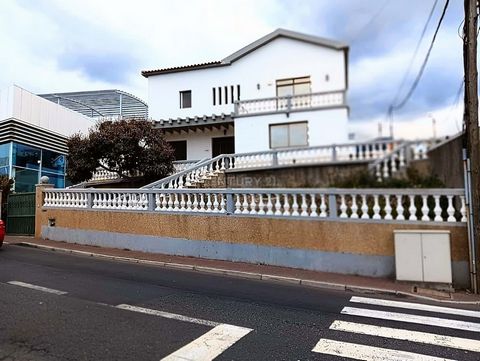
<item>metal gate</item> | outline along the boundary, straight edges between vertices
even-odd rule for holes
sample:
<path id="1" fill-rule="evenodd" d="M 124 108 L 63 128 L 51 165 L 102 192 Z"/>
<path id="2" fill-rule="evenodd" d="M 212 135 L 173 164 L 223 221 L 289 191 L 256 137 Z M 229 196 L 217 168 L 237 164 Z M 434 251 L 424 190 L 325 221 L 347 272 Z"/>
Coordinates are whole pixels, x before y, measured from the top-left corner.
<path id="1" fill-rule="evenodd" d="M 35 231 L 35 191 L 30 193 L 26 193 L 10 194 L 8 197 L 7 208 L 6 231 L 7 234 L 18 235 L 34 235 Z"/>

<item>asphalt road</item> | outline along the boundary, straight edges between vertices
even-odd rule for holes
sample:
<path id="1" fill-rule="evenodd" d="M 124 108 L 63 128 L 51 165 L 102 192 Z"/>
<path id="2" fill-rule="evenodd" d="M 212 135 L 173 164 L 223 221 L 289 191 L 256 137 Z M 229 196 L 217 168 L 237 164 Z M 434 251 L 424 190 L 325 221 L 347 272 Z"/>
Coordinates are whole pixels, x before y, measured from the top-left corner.
<path id="1" fill-rule="evenodd" d="M 442 360 L 446 359 L 480 361 L 480 307 L 437 305 L 448 309 L 437 309 L 416 300 L 358 294 L 249 280 L 84 257 L 8 245 L 0 250 L 0 360 L 162 360 L 326 360 Z M 379 304 L 378 298 L 387 300 L 385 304 Z M 404 302 L 398 305 L 389 301 Z"/>

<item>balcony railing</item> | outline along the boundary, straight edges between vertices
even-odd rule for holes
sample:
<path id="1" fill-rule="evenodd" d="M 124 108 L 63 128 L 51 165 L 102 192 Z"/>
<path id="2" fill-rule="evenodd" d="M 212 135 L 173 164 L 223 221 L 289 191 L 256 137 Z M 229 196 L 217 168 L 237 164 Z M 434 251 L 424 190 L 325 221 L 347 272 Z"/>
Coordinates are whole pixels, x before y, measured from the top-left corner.
<path id="1" fill-rule="evenodd" d="M 311 93 L 298 95 L 257 99 L 245 100 L 237 101 L 235 104 L 235 116 L 242 116 L 266 114 L 279 113 L 288 113 L 292 111 L 298 111 L 312 109 L 335 107 L 341 106 L 345 106 L 345 91 L 337 91 L 335 92 L 329 92 Z"/>

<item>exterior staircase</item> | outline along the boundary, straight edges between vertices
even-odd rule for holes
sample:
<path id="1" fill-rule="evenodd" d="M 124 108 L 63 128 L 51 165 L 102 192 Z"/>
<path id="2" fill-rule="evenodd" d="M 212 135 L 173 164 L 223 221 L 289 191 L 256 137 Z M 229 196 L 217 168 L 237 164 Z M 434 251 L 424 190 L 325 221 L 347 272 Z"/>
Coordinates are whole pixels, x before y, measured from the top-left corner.
<path id="1" fill-rule="evenodd" d="M 315 147 L 236 154 L 223 154 L 211 159 L 204 159 L 192 164 L 184 164 L 183 169 L 170 176 L 142 187 L 142 189 L 169 188 L 177 189 L 188 188 L 226 188 L 226 183 L 225 171 L 232 170 L 271 169 L 286 168 L 300 165 L 331 164 L 361 162 L 368 163 L 368 170 L 377 177 L 379 181 L 393 177 L 403 177 L 407 166 L 413 161 L 427 158 L 427 152 L 436 143 L 431 140 L 421 140 L 419 141 L 381 141 L 365 143 L 353 143 Z"/>

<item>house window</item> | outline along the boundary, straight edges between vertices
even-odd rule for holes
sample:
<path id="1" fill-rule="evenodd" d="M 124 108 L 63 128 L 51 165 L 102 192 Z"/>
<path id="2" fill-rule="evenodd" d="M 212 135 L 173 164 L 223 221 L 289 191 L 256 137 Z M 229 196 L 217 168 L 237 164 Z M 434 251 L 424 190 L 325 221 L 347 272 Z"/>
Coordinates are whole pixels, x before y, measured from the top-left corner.
<path id="1" fill-rule="evenodd" d="M 212 89 L 213 103 L 214 107 L 216 104 L 216 91 L 215 87 L 213 88 Z"/>
<path id="2" fill-rule="evenodd" d="M 270 148 L 299 147 L 308 145 L 308 122 L 301 122 L 278 124 L 274 124 L 269 126 L 270 136 Z"/>
<path id="3" fill-rule="evenodd" d="M 305 77 L 277 80 L 276 83 L 277 97 L 290 96 L 301 94 L 306 94 L 311 92 L 311 83 L 310 76 Z"/>
<path id="4" fill-rule="evenodd" d="M 187 90 L 185 91 L 180 91 L 180 108 L 191 108 L 192 100 L 192 94 L 191 90 Z"/>
<path id="5" fill-rule="evenodd" d="M 175 160 L 186 160 L 187 158 L 187 142 L 186 140 L 183 140 L 179 141 L 171 141 L 167 143 L 173 148 L 174 152 Z"/>

